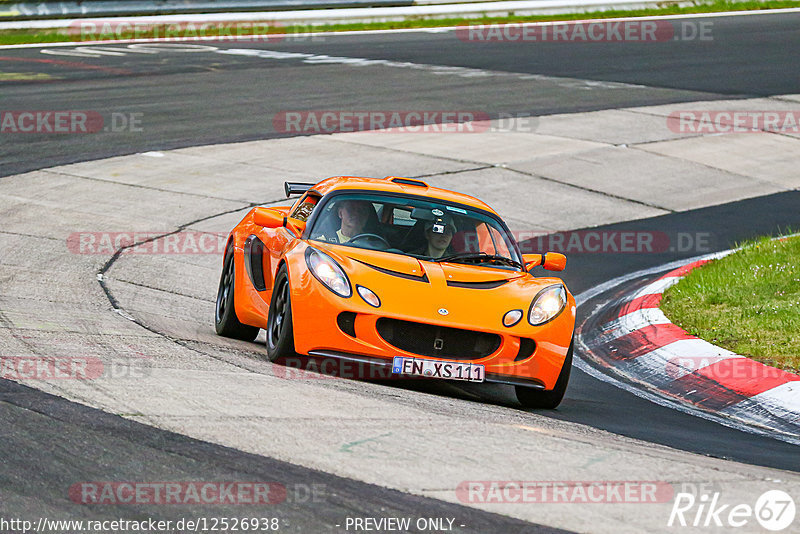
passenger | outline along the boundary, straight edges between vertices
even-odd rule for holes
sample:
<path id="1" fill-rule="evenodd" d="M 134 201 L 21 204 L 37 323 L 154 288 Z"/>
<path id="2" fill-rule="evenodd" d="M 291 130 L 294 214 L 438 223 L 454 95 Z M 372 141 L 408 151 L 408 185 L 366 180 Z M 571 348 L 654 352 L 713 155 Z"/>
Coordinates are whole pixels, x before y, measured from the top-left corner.
<path id="1" fill-rule="evenodd" d="M 451 244 L 453 237 L 457 230 L 453 217 L 446 215 L 434 221 L 426 223 L 424 233 L 426 240 L 426 244 L 419 249 L 412 252 L 413 254 L 422 255 L 437 259 L 454 253 L 451 248 Z"/>

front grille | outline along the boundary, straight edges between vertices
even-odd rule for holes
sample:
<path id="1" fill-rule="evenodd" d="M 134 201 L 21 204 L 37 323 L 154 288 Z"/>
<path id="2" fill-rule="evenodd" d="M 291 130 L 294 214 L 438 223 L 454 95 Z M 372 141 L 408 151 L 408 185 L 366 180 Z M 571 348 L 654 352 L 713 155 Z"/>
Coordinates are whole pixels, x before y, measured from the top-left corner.
<path id="1" fill-rule="evenodd" d="M 499 335 L 493 334 L 386 318 L 379 318 L 376 325 L 378 332 L 383 339 L 395 347 L 404 351 L 426 356 L 459 360 L 469 360 L 482 358 L 491 355 L 500 347 L 501 339 Z"/>

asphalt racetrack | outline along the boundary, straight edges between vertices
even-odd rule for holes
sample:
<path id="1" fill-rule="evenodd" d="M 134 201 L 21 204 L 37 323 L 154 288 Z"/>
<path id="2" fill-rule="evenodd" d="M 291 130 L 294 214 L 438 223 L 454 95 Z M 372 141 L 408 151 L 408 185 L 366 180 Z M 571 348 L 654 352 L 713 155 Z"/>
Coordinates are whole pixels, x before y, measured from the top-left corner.
<path id="1" fill-rule="evenodd" d="M 713 24 L 713 40 L 671 41 L 656 43 L 519 43 L 463 42 L 453 33 L 407 33 L 341 36 L 288 36 L 279 42 L 200 43 L 225 49 L 261 49 L 352 58 L 381 59 L 425 65 L 475 69 L 518 76 L 463 76 L 456 72 L 431 78 L 426 71 L 412 68 L 362 68 L 355 75 L 335 63 L 308 64 L 296 59 L 265 61 L 259 57 L 201 52 L 166 52 L 175 42 L 155 53 L 128 52 L 113 44 L 102 53 L 75 52 L 75 47 L 44 47 L 59 55 L 42 54 L 39 48 L 3 50 L 0 62 L 8 72 L 48 75 L 52 80 L 32 85 L 23 81 L 4 81 L 0 101 L 4 109 L 51 109 L 57 102 L 60 109 L 91 109 L 107 116 L 114 112 L 146 114 L 147 135 L 123 133 L 51 138 L 45 136 L 4 138 L 1 176 L 53 165 L 143 151 L 284 136 L 271 125 L 274 114 L 289 110 L 320 109 L 434 109 L 477 110 L 497 117 L 500 113 L 541 115 L 687 101 L 730 99 L 797 92 L 798 80 L 794 67 L 800 37 L 796 29 L 800 13 L 712 19 L 682 19 L 681 24 Z M 644 85 L 640 88 L 604 89 L 603 84 L 566 86 L 535 79 L 519 79 L 526 74 L 605 82 Z"/>
<path id="2" fill-rule="evenodd" d="M 125 42 L 87 48 L 80 45 L 0 49 L 0 73 L 16 73 L 0 79 L 0 110 L 91 110 L 122 123 L 140 119 L 143 129 L 127 128 L 88 135 L 0 134 L 0 186 L 5 177 L 71 163 L 185 147 L 308 135 L 277 129 L 272 117 L 287 110 L 365 110 L 458 109 L 479 111 L 491 117 L 551 115 L 686 102 L 732 100 L 800 93 L 796 52 L 800 47 L 800 13 L 683 20 L 682 24 L 713 22 L 713 39 L 646 43 L 469 43 L 441 31 L 286 38 L 277 42 L 219 42 L 131 47 Z M 376 485 L 180 435 L 96 410 L 4 379 L 0 383 L 0 438 L 5 454 L 0 480 L 0 508 L 4 516 L 106 518 L 159 516 L 165 519 L 202 515 L 242 514 L 240 510 L 160 507 L 156 513 L 145 506 L 80 507 L 64 499 L 64 488 L 79 480 L 270 480 L 291 488 L 285 505 L 275 509 L 283 530 L 298 532 L 339 532 L 348 516 L 401 516 L 456 517 L 459 532 L 556 532 L 545 514 L 528 521 Z M 565 399 L 557 410 L 535 415 L 699 455 L 792 472 L 800 471 L 800 456 L 796 445 L 735 429 L 657 405 L 575 369 Z M 800 193 L 796 189 L 697 209 L 675 210 L 655 217 L 603 225 L 597 230 L 616 231 L 706 232 L 713 236 L 708 252 L 728 249 L 747 238 L 800 227 Z M 574 295 L 621 275 L 696 255 L 695 251 L 666 250 L 658 254 L 574 254 L 563 277 Z M 457 402 L 464 399 L 486 404 L 524 425 L 526 415 L 507 392 L 416 383 L 380 385 L 387 391 L 397 388 L 402 396 L 433 395 L 424 408 L 438 414 L 470 412 Z M 15 331 L 0 293 L 0 324 L 24 344 L 24 332 Z M 317 502 L 305 493 L 314 483 L 326 488 L 326 498 Z M 388 60 L 390 65 L 350 66 L 358 59 Z M 267 191 L 253 202 L 277 197 L 277 191 Z M 509 442 L 497 454 L 515 446 Z M 58 189 L 48 192 L 57 201 Z"/>

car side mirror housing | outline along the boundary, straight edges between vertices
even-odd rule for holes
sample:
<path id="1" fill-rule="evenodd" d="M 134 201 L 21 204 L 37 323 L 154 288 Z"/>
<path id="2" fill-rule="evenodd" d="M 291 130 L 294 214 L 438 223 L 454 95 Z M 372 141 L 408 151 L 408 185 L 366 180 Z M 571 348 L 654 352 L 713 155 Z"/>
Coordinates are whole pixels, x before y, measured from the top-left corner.
<path id="1" fill-rule="evenodd" d="M 259 226 L 267 228 L 277 228 L 283 226 L 284 222 L 284 214 L 271 208 L 264 208 L 258 207 L 253 209 L 253 223 Z"/>
<path id="2" fill-rule="evenodd" d="M 563 254 L 552 252 L 548 252 L 544 254 L 524 254 L 523 259 L 526 271 L 530 272 L 534 268 L 540 266 L 544 267 L 544 269 L 554 271 L 563 271 L 566 266 L 566 258 Z"/>
<path id="3" fill-rule="evenodd" d="M 526 271 L 530 272 L 534 268 L 541 265 L 543 259 L 541 254 L 523 254 L 523 261 Z"/>
<path id="4" fill-rule="evenodd" d="M 297 237 L 302 236 L 305 230 L 307 223 L 298 219 L 291 218 L 287 218 L 285 225 L 290 231 L 294 232 Z"/>
<path id="5" fill-rule="evenodd" d="M 566 257 L 564 254 L 553 252 L 549 252 L 544 255 L 543 267 L 547 270 L 554 271 L 563 271 L 566 266 Z"/>

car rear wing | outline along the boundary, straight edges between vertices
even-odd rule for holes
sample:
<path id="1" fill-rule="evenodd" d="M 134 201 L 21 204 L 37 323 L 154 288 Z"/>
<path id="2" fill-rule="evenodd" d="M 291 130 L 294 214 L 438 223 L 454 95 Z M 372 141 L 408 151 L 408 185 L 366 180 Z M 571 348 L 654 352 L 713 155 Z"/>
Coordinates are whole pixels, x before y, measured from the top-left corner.
<path id="1" fill-rule="evenodd" d="M 305 193 L 315 185 L 314 183 L 292 182 L 285 182 L 284 186 L 285 188 L 286 197 L 289 197 L 293 195 Z"/>

